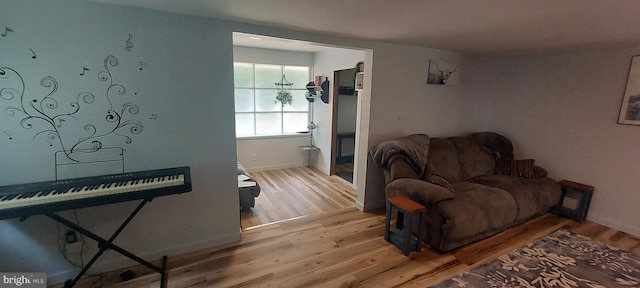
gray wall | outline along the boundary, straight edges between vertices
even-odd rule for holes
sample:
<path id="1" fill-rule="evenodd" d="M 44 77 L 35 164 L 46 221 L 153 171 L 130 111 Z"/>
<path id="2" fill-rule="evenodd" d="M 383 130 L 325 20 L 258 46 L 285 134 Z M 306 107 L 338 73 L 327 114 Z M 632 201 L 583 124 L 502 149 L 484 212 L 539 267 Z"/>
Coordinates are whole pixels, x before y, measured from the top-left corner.
<path id="1" fill-rule="evenodd" d="M 320 150 L 316 167 L 328 174 L 330 170 L 332 141 L 331 136 L 331 131 L 333 115 L 333 109 L 334 101 L 338 101 L 342 98 L 333 94 L 333 88 L 336 83 L 333 77 L 333 71 L 353 68 L 357 62 L 363 61 L 365 52 L 357 49 L 331 49 L 315 53 L 314 57 L 315 63 L 315 75 L 321 75 L 327 77 L 330 83 L 329 88 L 329 103 L 324 103 L 318 100 L 314 105 L 314 121 L 319 127 L 313 131 L 315 144 Z M 353 110 L 354 115 L 356 110 Z"/>
<path id="2" fill-rule="evenodd" d="M 106 111 L 112 108 L 122 116 L 123 121 L 138 121 L 139 125 L 126 126 L 115 131 L 132 139 L 128 145 L 125 137 L 114 134 L 99 138 L 104 147 L 119 147 L 124 149 L 124 168 L 128 172 L 186 165 L 192 168 L 193 192 L 177 196 L 160 197 L 146 206 L 116 242 L 149 260 L 239 240 L 240 234 L 237 190 L 235 180 L 235 140 L 233 110 L 232 49 L 230 27 L 224 22 L 138 9 L 99 4 L 87 1 L 25 1 L 12 0 L 0 2 L 0 26 L 13 29 L 6 37 L 0 37 L 0 67 L 8 67 L 4 76 L 0 78 L 0 89 L 10 88 L 19 92 L 29 102 L 33 98 L 42 100 L 53 88 L 48 81 L 40 82 L 44 77 L 53 76 L 59 88 L 49 97 L 57 100 L 57 109 L 48 109 L 48 115 L 70 113 L 72 105 L 82 91 L 94 94 L 94 103 L 79 102 L 80 110 L 71 117 L 57 117 L 66 121 L 56 124 L 59 137 L 51 139 L 42 134 L 34 138 L 38 132 L 54 129 L 52 125 L 34 119 L 26 121 L 34 126 L 30 129 L 20 121 L 28 116 L 16 113 L 12 116 L 10 106 L 20 106 L 18 94 L 9 95 L 5 89 L 0 104 L 0 185 L 55 180 L 56 163 L 53 153 L 72 146 L 81 138 L 89 136 L 91 129 L 85 130 L 85 125 L 92 125 L 102 132 L 112 128 L 106 118 Z M 53 282 L 64 280 L 74 268 L 65 261 L 58 251 L 57 240 L 67 229 L 42 216 L 34 216 L 21 223 L 15 219 L 0 222 L 0 271 L 46 271 Z M 134 207 L 134 202 L 78 210 L 77 215 L 82 225 L 100 235 L 108 236 Z M 96 268 L 111 269 L 133 264 L 114 253 L 106 253 Z M 100 81 L 100 71 L 107 71 L 104 60 L 111 55 L 118 61 L 106 63 L 117 90 L 107 90 L 111 81 Z M 65 173 L 67 177 L 79 176 L 84 168 Z M 139 111 L 131 110 L 120 111 L 124 106 L 137 104 Z M 130 33 L 134 45 L 129 52 L 125 48 Z M 90 242 L 85 255 L 95 251 L 95 244 Z M 95 171 L 105 174 L 114 167 L 99 168 Z M 73 212 L 64 212 L 63 216 L 75 219 Z M 132 127 L 138 127 L 139 134 L 131 133 Z M 83 67 L 89 68 L 82 77 Z M 37 54 L 34 60 L 30 48 Z M 49 99 L 45 104 L 56 103 Z"/>
<path id="3" fill-rule="evenodd" d="M 476 95 L 492 105 L 485 112 L 491 121 L 489 127 L 512 138 L 517 152 L 516 156 L 536 159 L 536 163 L 546 168 L 555 179 L 566 179 L 595 186 L 594 193 L 588 219 L 635 235 L 640 235 L 640 219 L 637 206 L 640 201 L 640 195 L 637 190 L 640 185 L 640 174 L 635 170 L 640 160 L 640 127 L 617 124 L 618 117 L 627 79 L 632 56 L 640 54 L 640 46 L 600 51 L 546 55 L 527 55 L 484 58 L 475 63 L 479 85 Z"/>

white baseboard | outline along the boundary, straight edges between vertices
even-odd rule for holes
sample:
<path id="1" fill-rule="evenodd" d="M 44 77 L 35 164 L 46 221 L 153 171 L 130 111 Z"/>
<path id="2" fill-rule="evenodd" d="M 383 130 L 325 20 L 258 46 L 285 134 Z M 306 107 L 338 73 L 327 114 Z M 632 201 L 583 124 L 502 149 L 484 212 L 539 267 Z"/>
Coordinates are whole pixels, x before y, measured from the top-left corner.
<path id="1" fill-rule="evenodd" d="M 636 237 L 640 238 L 640 228 L 631 226 L 603 217 L 601 217 L 597 215 L 588 215 L 587 220 L 603 225 L 608 227 L 613 228 L 626 233 L 630 234 Z"/>
<path id="2" fill-rule="evenodd" d="M 357 201 L 356 200 L 355 206 L 358 210 L 363 211 L 364 211 L 364 206 L 361 202 Z"/>
<path id="3" fill-rule="evenodd" d="M 289 168 L 302 167 L 303 165 L 304 164 L 298 163 L 289 163 L 273 165 L 261 166 L 249 167 L 243 163 L 242 163 L 247 171 L 250 172 L 268 171 L 270 170 L 285 169 Z M 324 168 L 326 167 L 313 166 L 313 168 L 315 168 L 328 175 L 329 175 L 329 171 Z"/>
<path id="4" fill-rule="evenodd" d="M 303 165 L 300 163 L 288 163 L 275 165 L 261 166 L 251 167 L 247 167 L 244 162 L 243 164 L 249 173 L 253 172 L 264 171 L 282 169 L 292 168 L 296 167 L 300 167 Z"/>
<path id="5" fill-rule="evenodd" d="M 330 175 L 330 171 L 325 168 L 326 167 L 321 167 L 316 165 L 316 166 L 313 167 L 319 170 L 327 175 Z"/>
<path id="6" fill-rule="evenodd" d="M 208 248 L 219 246 L 230 243 L 240 241 L 241 237 L 240 231 L 236 234 L 232 234 L 207 240 L 196 242 L 169 248 L 158 251 L 146 253 L 137 256 L 149 262 L 155 261 L 160 259 L 165 255 L 169 257 L 188 253 Z M 132 266 L 138 264 L 138 263 L 123 256 L 120 259 L 105 263 L 100 263 L 92 266 L 90 270 L 92 272 L 103 273 Z M 79 271 L 80 270 L 74 270 L 53 274 L 47 276 L 47 285 L 53 285 L 65 282 L 66 280 L 75 278 Z"/>

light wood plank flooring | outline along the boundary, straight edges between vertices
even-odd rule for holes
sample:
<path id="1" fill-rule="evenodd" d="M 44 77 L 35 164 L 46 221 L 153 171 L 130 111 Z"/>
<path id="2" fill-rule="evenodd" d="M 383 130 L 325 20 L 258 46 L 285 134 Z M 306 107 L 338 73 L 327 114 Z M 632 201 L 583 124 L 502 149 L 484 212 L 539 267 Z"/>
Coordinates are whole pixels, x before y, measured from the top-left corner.
<path id="1" fill-rule="evenodd" d="M 169 274 L 168 287 L 426 287 L 494 259 L 499 255 L 515 249 L 561 228 L 565 228 L 615 247 L 640 255 L 640 240 L 624 233 L 590 222 L 579 223 L 553 214 L 547 214 L 492 237 L 446 254 L 441 254 L 426 247 L 420 252 L 414 252 L 404 257 L 398 248 L 383 240 L 384 222 L 384 212 L 364 213 L 352 208 L 345 208 L 336 211 L 314 215 L 248 229 L 243 232 L 243 238 L 240 242 L 169 258 L 168 264 Z M 96 287 L 102 284 L 115 287 L 159 287 L 159 275 L 149 274 L 144 267 L 132 267 L 134 275 L 142 275 L 133 280 L 115 284 L 108 279 L 115 279 L 122 270 L 85 279 L 76 287 Z"/>
<path id="2" fill-rule="evenodd" d="M 303 216 L 333 211 L 355 205 L 356 197 L 356 192 L 352 187 L 350 183 L 336 176 L 328 176 L 315 168 L 303 167 L 297 167 L 288 169 L 254 172 L 249 173 L 258 182 L 261 188 L 261 193 L 256 199 L 255 207 L 248 211 L 241 211 L 242 228 L 246 228 Z"/>

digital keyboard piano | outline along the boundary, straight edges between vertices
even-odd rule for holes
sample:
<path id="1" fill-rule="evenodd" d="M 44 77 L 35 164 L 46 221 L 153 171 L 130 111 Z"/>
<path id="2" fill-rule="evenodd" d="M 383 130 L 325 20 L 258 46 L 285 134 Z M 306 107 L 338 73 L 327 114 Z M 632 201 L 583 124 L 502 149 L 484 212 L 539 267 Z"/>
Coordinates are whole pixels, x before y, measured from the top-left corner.
<path id="1" fill-rule="evenodd" d="M 14 218 L 25 218 L 29 216 L 61 211 L 135 200 L 188 192 L 192 190 L 189 166 L 173 168 L 136 172 L 44 182 L 6 186 L 0 187 L 0 220 Z"/>
<path id="2" fill-rule="evenodd" d="M 111 249 L 161 274 L 161 286 L 166 288 L 166 255 L 163 259 L 162 267 L 158 267 L 123 249 L 113 244 L 114 240 L 145 204 L 157 197 L 166 195 L 186 193 L 192 191 L 190 167 L 180 167 L 80 178 L 5 186 L 0 187 L 0 220 L 15 218 L 26 219 L 31 216 L 42 214 L 71 228 L 96 241 L 100 249 L 75 278 L 66 282 L 65 287 L 71 287 L 76 284 L 92 265 L 106 250 Z M 56 212 L 90 207 L 134 200 L 142 201 L 113 234 L 109 239 L 105 239 L 60 216 Z"/>

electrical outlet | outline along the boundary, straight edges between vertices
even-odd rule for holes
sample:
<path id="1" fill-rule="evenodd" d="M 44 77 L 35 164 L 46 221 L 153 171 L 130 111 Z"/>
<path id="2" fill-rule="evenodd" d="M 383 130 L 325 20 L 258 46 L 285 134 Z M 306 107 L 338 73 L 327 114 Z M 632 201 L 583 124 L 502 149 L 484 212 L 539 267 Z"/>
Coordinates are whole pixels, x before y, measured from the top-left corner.
<path id="1" fill-rule="evenodd" d="M 76 241 L 76 242 L 68 244 L 65 245 L 65 254 L 70 255 L 80 255 L 83 245 L 82 241 Z"/>
<path id="2" fill-rule="evenodd" d="M 252 154 L 251 155 L 251 161 L 256 161 L 257 159 L 256 154 L 254 153 Z"/>

